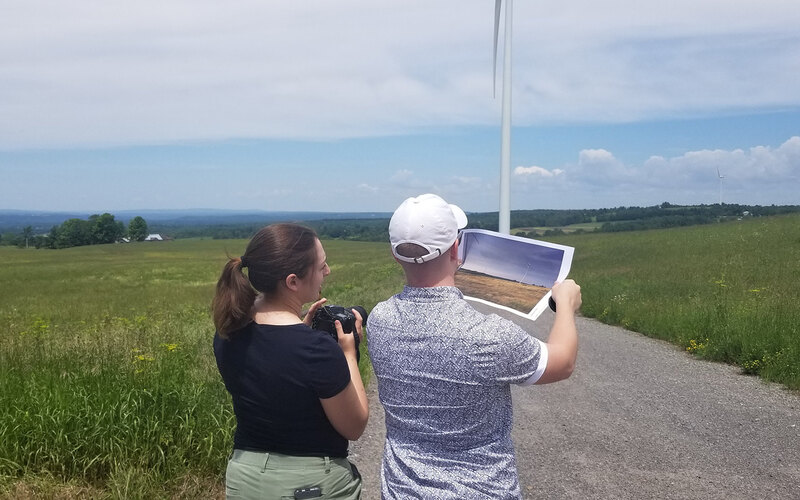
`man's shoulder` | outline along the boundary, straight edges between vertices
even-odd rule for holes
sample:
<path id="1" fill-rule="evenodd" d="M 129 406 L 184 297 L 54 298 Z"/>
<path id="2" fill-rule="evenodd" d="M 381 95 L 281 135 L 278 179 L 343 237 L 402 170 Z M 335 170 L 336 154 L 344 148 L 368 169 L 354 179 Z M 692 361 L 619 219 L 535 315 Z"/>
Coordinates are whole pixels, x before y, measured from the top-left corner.
<path id="1" fill-rule="evenodd" d="M 383 301 L 378 302 L 369 313 L 369 317 L 371 320 L 386 313 L 392 306 L 392 304 L 396 301 L 397 295 L 394 295 Z"/>
<path id="2" fill-rule="evenodd" d="M 380 315 L 385 314 L 394 314 L 411 310 L 425 310 L 432 311 L 439 310 L 477 317 L 485 317 L 486 315 L 474 309 L 460 294 L 460 293 L 442 297 L 437 296 L 432 300 L 424 295 L 426 289 L 413 289 L 410 293 L 406 290 L 377 303 L 372 310 L 370 314 L 370 319 L 376 314 Z"/>
<path id="3" fill-rule="evenodd" d="M 483 321 L 505 325 L 517 325 L 512 321 L 504 318 L 494 313 L 484 313 L 474 308 L 472 304 L 454 287 L 452 287 L 457 293 L 445 296 L 444 300 L 435 300 L 431 301 L 421 300 L 415 300 L 419 297 L 414 293 L 426 289 L 411 289 L 415 291 L 409 293 L 405 290 L 377 303 L 371 312 L 370 317 L 377 312 L 378 314 L 391 310 L 410 308 L 445 309 L 443 310 L 455 311 L 468 317 L 479 319 Z"/>

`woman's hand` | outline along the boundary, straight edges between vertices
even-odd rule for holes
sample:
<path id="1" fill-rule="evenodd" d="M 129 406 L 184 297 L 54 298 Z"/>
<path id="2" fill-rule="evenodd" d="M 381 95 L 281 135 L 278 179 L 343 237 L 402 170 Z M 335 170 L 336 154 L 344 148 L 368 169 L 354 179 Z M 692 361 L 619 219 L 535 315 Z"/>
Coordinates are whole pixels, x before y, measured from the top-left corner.
<path id="1" fill-rule="evenodd" d="M 356 357 L 356 344 L 354 335 L 358 335 L 359 342 L 362 338 L 363 320 L 360 314 L 356 309 L 352 309 L 351 311 L 356 318 L 354 331 L 350 334 L 344 333 L 340 320 L 335 320 L 335 325 L 337 333 L 337 337 L 339 344 L 346 356 L 350 355 L 351 356 Z"/>
<path id="2" fill-rule="evenodd" d="M 314 316 L 317 311 L 327 300 L 326 298 L 321 298 L 312 304 L 303 319 L 303 323 L 310 327 L 311 327 L 313 320 Z"/>
<path id="3" fill-rule="evenodd" d="M 363 319 L 358 310 L 356 309 L 351 309 L 351 313 L 352 312 L 356 318 L 355 329 L 358 335 L 359 341 L 363 339 L 363 333 L 362 335 L 363 325 Z"/>

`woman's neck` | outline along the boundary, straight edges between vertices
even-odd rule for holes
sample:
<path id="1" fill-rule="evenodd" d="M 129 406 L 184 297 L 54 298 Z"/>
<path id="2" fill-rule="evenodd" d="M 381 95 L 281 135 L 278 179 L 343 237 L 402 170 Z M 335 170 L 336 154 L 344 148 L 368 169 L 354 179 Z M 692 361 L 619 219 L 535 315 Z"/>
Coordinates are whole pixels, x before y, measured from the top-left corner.
<path id="1" fill-rule="evenodd" d="M 280 325 L 287 325 L 298 324 L 302 322 L 300 316 L 302 308 L 302 304 L 297 304 L 285 297 L 279 297 L 269 298 L 259 295 L 254 304 L 254 321 L 259 324 Z"/>

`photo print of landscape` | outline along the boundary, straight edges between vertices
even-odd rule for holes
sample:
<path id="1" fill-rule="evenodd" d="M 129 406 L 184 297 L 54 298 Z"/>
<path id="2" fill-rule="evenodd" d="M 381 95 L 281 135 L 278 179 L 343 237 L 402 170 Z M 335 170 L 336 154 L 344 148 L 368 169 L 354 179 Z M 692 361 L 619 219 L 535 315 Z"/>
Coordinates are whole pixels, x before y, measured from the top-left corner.
<path id="1" fill-rule="evenodd" d="M 456 276 L 456 284 L 465 295 L 505 308 L 520 312 L 533 319 L 537 318 L 547 304 L 548 293 L 553 284 L 568 277 L 574 249 L 566 246 L 489 231 L 467 229 L 460 234 L 459 256 L 461 264 Z"/>

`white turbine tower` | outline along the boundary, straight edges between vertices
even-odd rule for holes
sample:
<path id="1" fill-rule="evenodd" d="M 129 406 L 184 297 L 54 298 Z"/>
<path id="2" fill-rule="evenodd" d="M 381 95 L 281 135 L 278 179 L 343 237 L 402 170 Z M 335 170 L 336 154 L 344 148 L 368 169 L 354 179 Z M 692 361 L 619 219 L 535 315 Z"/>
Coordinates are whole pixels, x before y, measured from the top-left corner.
<path id="1" fill-rule="evenodd" d="M 719 193 L 720 199 L 719 204 L 722 205 L 723 203 L 723 183 L 724 177 L 720 172 L 719 168 L 717 166 L 717 173 L 719 180 Z"/>
<path id="2" fill-rule="evenodd" d="M 510 163 L 511 107 L 511 53 L 513 0 L 506 0 L 505 11 L 504 36 L 503 85 L 502 98 L 502 107 L 500 185 L 499 233 L 510 234 Z M 496 82 L 497 47 L 500 16 L 502 0 L 495 0 L 494 49 L 494 77 Z"/>

